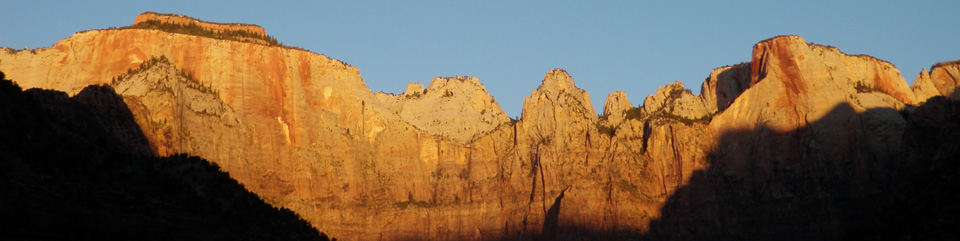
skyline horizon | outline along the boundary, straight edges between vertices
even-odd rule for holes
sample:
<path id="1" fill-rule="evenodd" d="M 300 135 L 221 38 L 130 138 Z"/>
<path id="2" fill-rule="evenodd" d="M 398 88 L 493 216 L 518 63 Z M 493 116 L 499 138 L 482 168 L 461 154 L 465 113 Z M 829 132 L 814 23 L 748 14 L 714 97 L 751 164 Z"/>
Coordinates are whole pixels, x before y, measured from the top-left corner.
<path id="1" fill-rule="evenodd" d="M 428 86 L 433 77 L 476 76 L 509 117 L 520 116 L 524 98 L 540 85 L 545 73 L 553 69 L 562 69 L 568 72 L 579 88 L 595 94 L 591 101 L 600 115 L 607 94 L 625 91 L 632 106 L 639 107 L 647 96 L 655 94 L 657 88 L 678 81 L 696 95 L 712 69 L 748 62 L 754 45 L 762 40 L 784 35 L 799 35 L 809 43 L 832 46 L 849 55 L 867 55 L 894 65 L 907 85 L 912 85 L 917 73 L 938 63 L 960 59 L 960 50 L 949 43 L 950 36 L 959 33 L 945 33 L 942 38 L 920 38 L 908 35 L 896 35 L 879 27 L 880 23 L 901 23 L 890 30 L 930 33 L 932 29 L 941 29 L 946 21 L 936 21 L 936 13 L 946 8 L 928 4 L 911 13 L 921 17 L 883 18 L 883 14 L 905 9 L 902 3 L 882 3 L 869 5 L 846 3 L 822 7 L 815 4 L 792 6 L 764 4 L 746 6 L 734 4 L 706 4 L 692 7 L 694 15 L 670 5 L 630 4 L 585 5 L 564 2 L 548 6 L 533 4 L 515 4 L 505 8 L 463 3 L 409 4 L 388 3 L 357 6 L 296 4 L 297 9 L 279 9 L 287 6 L 280 4 L 258 9 L 261 3 L 242 2 L 236 5 L 212 7 L 216 3 L 188 4 L 181 2 L 166 5 L 147 3 L 134 4 L 98 2 L 74 7 L 95 9 L 97 4 L 110 6 L 120 14 L 99 14 L 95 12 L 73 11 L 71 7 L 52 9 L 73 21 L 65 22 L 30 14 L 39 4 L 14 3 L 29 10 L 16 12 L 0 19 L 17 18 L 21 24 L 0 24 L 0 32 L 15 32 L 0 40 L 0 47 L 37 49 L 47 47 L 78 32 L 131 25 L 136 14 L 147 12 L 178 14 L 210 22 L 251 24 L 263 27 L 267 33 L 285 45 L 299 48 L 356 66 L 371 92 L 402 93 L 410 82 Z M 756 26 L 731 28 L 718 30 L 710 27 L 739 22 L 744 19 L 755 20 Z M 735 15 L 713 21 L 713 17 L 726 17 L 720 10 L 742 13 L 759 12 L 763 16 Z M 796 6 L 795 12 L 771 14 L 757 9 L 783 9 Z M 332 26 L 314 20 L 348 18 Z M 479 13 L 442 11 L 471 7 Z M 790 21 L 814 15 L 821 12 L 821 18 L 799 21 Z M 849 11 L 846 18 L 830 13 Z M 676 20 L 658 24 L 659 17 Z M 451 36 L 444 31 L 467 30 Z M 697 36 L 705 33 L 714 33 L 717 38 Z M 317 16 L 311 10 L 330 14 Z M 545 13 L 525 10 L 550 10 Z M 404 8 L 413 13 L 401 13 Z"/>

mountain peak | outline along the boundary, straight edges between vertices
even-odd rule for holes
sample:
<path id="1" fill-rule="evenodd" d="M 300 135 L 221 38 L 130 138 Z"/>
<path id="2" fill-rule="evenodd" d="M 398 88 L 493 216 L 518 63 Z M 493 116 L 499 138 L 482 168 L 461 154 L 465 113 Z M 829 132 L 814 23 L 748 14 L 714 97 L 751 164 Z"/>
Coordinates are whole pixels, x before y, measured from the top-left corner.
<path id="1" fill-rule="evenodd" d="M 715 69 L 705 81 L 700 96 L 694 95 L 680 82 L 665 85 L 635 108 L 621 90 L 607 96 L 603 117 L 598 117 L 587 92 L 577 87 L 567 70 L 547 70 L 540 85 L 524 99 L 521 121 L 511 121 L 476 77 L 436 77 L 426 84 L 410 83 L 402 95 L 371 93 L 356 68 L 311 52 L 256 42 L 268 38 L 255 25 L 210 23 L 180 15 L 146 13 L 132 27 L 79 34 L 37 51 L 0 51 L 0 67 L 22 86 L 64 90 L 72 95 L 87 85 L 109 85 L 123 100 L 155 154 L 187 153 L 210 159 L 249 190 L 276 207 L 289 207 L 316 226 L 349 240 L 390 239 L 477 240 L 563 237 L 584 230 L 612 230 L 614 237 L 635 237 L 618 230 L 642 230 L 653 237 L 704 224 L 688 218 L 691 210 L 706 210 L 706 218 L 746 212 L 719 221 L 708 219 L 703 239 L 729 233 L 748 235 L 759 229 L 771 230 L 759 238 L 793 237 L 806 229 L 823 231 L 797 239 L 828 239 L 844 226 L 863 222 L 834 213 L 858 213 L 845 206 L 858 206 L 887 184 L 906 130 L 908 118 L 923 117 L 907 107 L 914 96 L 892 65 L 870 58 L 842 54 L 834 48 L 810 44 L 798 36 L 778 36 L 755 44 L 751 62 Z M 940 64 L 925 75 L 923 94 L 937 95 L 956 90 L 959 64 Z M 723 200 L 754 200 L 763 205 L 743 205 Z M 0 121 L 20 117 L 0 114 Z M 764 225 L 743 228 L 743 223 Z M 827 212 L 810 214 L 811 209 Z"/>
<path id="2" fill-rule="evenodd" d="M 405 92 L 397 96 L 385 96 L 381 99 L 390 111 L 396 113 L 401 120 L 410 124 L 433 135 L 445 137 L 464 144 L 478 135 L 487 133 L 501 124 L 509 122 L 509 118 L 496 101 L 476 77 L 455 76 L 457 77 L 439 77 L 433 78 L 426 90 L 421 83 L 409 83 Z"/>
<path id="3" fill-rule="evenodd" d="M 541 107 L 532 107 L 528 108 L 528 105 L 542 105 L 544 101 L 551 102 L 550 106 L 555 106 L 565 108 L 575 108 L 577 113 L 581 113 L 586 119 L 596 119 L 596 113 L 587 92 L 577 87 L 572 78 L 564 69 L 554 69 L 547 72 L 544 77 L 540 86 L 531 93 L 524 102 L 524 114 L 528 109 Z"/>
<path id="4" fill-rule="evenodd" d="M 548 91 L 555 92 L 564 91 L 568 89 L 575 89 L 579 90 L 574 83 L 572 77 L 568 73 L 568 72 L 562 69 L 552 69 L 546 73 L 543 79 L 541 84 L 537 90 L 544 91 Z"/>

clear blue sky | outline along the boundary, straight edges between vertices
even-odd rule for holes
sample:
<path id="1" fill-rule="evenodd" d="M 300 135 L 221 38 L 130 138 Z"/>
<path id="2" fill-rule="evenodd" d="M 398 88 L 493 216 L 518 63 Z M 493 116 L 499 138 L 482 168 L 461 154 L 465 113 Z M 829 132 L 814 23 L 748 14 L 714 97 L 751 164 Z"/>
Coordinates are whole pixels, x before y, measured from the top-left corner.
<path id="1" fill-rule="evenodd" d="M 815 43 L 832 45 L 849 54 L 867 54 L 895 63 L 909 84 L 920 70 L 937 62 L 960 59 L 959 1 L 667 1 L 602 1 L 598 4 L 591 1 L 373 1 L 358 3 L 351 1 L 311 1 L 307 2 L 237 1 L 223 2 L 190 0 L 186 1 L 28 1 L 6 2 L 0 18 L 0 46 L 16 48 L 44 48 L 78 31 L 130 25 L 137 14 L 146 11 L 182 14 L 213 22 L 237 22 L 259 24 L 285 45 L 298 46 L 357 66 L 371 90 L 397 93 L 402 92 L 408 82 L 428 83 L 435 76 L 477 76 L 510 116 L 520 116 L 523 98 L 539 85 L 545 72 L 554 68 L 562 68 L 570 73 L 579 87 L 588 90 L 599 113 L 606 94 L 624 89 L 635 106 L 659 86 L 679 80 L 695 93 L 712 68 L 749 61 L 752 45 L 761 40 L 778 35 L 795 34 Z"/>

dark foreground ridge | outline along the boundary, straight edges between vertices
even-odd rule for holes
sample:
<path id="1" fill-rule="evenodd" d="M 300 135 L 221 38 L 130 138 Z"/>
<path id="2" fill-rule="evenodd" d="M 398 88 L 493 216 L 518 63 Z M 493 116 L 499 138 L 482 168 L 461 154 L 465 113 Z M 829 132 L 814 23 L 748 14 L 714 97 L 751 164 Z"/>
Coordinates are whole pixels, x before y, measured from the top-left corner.
<path id="1" fill-rule="evenodd" d="M 670 196 L 662 209 L 662 217 L 651 224 L 650 231 L 644 235 L 643 240 L 957 240 L 960 236 L 960 192 L 960 114 L 960 103 L 938 95 L 911 112 L 903 113 L 907 122 L 902 134 L 902 143 L 898 149 L 885 150 L 888 156 L 878 158 L 876 151 L 859 148 L 848 148 L 851 152 L 833 153 L 809 147 L 819 126 L 844 124 L 829 120 L 846 120 L 881 114 L 898 115 L 897 111 L 889 108 L 876 108 L 857 115 L 848 104 L 838 105 L 822 120 L 796 130 L 780 132 L 765 128 L 749 131 L 726 133 L 721 138 L 719 148 L 709 155 L 710 167 L 694 173 L 689 182 Z M 822 146 L 862 145 L 863 140 L 851 139 L 820 139 Z M 780 153 L 800 153 L 799 157 Z M 857 163 L 858 157 L 867 161 Z M 785 151 L 794 148 L 801 151 Z"/>
<path id="2" fill-rule="evenodd" d="M 23 91 L 0 72 L 0 191 L 0 234 L 7 240 L 329 240 L 326 236 L 288 209 L 272 207 L 232 179 L 215 164 L 197 157 L 182 155 L 158 158 L 150 155 L 148 143 L 121 98 L 110 87 L 90 86 L 71 99 L 63 92 L 34 89 Z"/>

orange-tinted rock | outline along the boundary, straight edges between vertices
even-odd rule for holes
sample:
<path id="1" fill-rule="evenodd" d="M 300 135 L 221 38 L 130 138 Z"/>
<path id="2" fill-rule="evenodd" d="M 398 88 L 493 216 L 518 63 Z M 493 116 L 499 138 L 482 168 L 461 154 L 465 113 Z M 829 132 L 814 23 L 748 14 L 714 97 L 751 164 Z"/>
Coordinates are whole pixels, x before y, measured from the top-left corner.
<path id="1" fill-rule="evenodd" d="M 652 115 L 663 115 L 691 120 L 706 119 L 712 114 L 703 99 L 692 95 L 690 91 L 684 88 L 683 83 L 678 81 L 658 88 L 656 93 L 647 97 L 644 101 L 643 109 L 645 114 Z"/>
<path id="2" fill-rule="evenodd" d="M 362 81 L 357 70 L 336 60 L 302 50 L 143 29 L 87 30 L 60 41 L 52 47 L 30 51 L 0 51 L 0 68 L 25 88 L 57 89 L 72 95 L 89 85 L 111 84 L 119 75 L 118 87 L 123 87 L 123 93 L 156 154 L 187 152 L 217 163 L 234 178 L 272 204 L 290 207 L 314 223 L 334 223 L 304 211 L 314 209 L 316 200 L 326 200 L 335 193 L 352 202 L 359 196 L 375 191 L 364 187 L 363 176 L 353 176 L 368 171 L 360 160 L 371 158 L 372 148 L 359 144 L 375 140 L 388 123 L 396 123 L 399 119 L 378 102 Z M 146 60 L 164 55 L 175 69 L 162 67 L 127 76 L 128 70 L 139 68 Z M 337 230 L 323 225 L 316 225 L 327 230 Z M 183 81 L 185 75 L 196 82 Z"/>
<path id="3" fill-rule="evenodd" d="M 809 44 L 798 36 L 785 36 L 763 41 L 754 46 L 750 87 L 744 91 L 724 110 L 712 118 L 709 128 L 715 137 L 705 161 L 712 164 L 695 174 L 686 187 L 677 190 L 673 199 L 664 205 L 662 218 L 652 223 L 650 236 L 655 239 L 700 239 L 725 235 L 763 239 L 779 239 L 794 234 L 796 239 L 837 239 L 842 232 L 842 224 L 856 220 L 856 214 L 835 214 L 837 209 L 846 210 L 845 202 L 864 203 L 886 187 L 897 158 L 905 121 L 898 111 L 914 103 L 913 95 L 892 65 L 866 56 L 848 56 L 832 48 Z M 819 217 L 817 224 L 804 224 L 803 218 L 812 216 Z M 751 228 L 755 225 L 776 226 L 776 230 Z M 678 225 L 694 225 L 699 229 L 685 229 Z M 689 210 L 703 210 L 695 213 Z"/>
<path id="4" fill-rule="evenodd" d="M 623 121 L 626 116 L 626 112 L 631 109 L 634 108 L 628 99 L 624 91 L 618 91 L 609 94 L 606 99 L 604 104 L 603 115 L 606 116 L 608 124 L 612 126 L 617 126 Z"/>
<path id="5" fill-rule="evenodd" d="M 404 121 L 431 134 L 448 138 L 461 143 L 465 143 L 478 135 L 488 133 L 497 127 L 510 121 L 493 97 L 488 94 L 485 87 L 474 77 L 464 77 L 460 76 L 449 78 L 434 78 L 426 90 L 421 83 L 410 83 L 405 92 L 397 96 L 385 96 L 380 98 L 384 105 Z"/>
<path id="6" fill-rule="evenodd" d="M 735 65 L 718 68 L 712 70 L 709 77 L 706 79 L 701 87 L 701 92 L 700 96 L 703 100 L 709 112 L 714 113 L 725 110 L 733 101 L 737 97 L 750 86 L 750 76 L 751 66 L 749 62 Z"/>
<path id="7" fill-rule="evenodd" d="M 174 14 L 164 14 L 153 12 L 146 12 L 136 16 L 134 23 L 134 25 L 150 21 L 156 21 L 162 23 L 185 25 L 196 25 L 200 28 L 215 32 L 243 31 L 262 36 L 266 36 L 266 31 L 261 27 L 256 25 L 239 23 L 218 23 L 208 22 L 182 15 Z"/>
<path id="8" fill-rule="evenodd" d="M 796 36 L 783 36 L 760 42 L 754 48 L 752 86 L 741 94 L 733 104 L 711 120 L 710 126 L 716 134 L 765 128 L 778 133 L 782 133 L 807 127 L 812 123 L 829 122 L 833 125 L 823 124 L 821 128 L 838 128 L 817 130 L 817 139 L 846 140 L 858 135 L 882 135 L 884 139 L 892 138 L 905 122 L 895 110 L 891 116 L 888 111 L 875 112 L 880 109 L 901 110 L 907 104 L 913 104 L 912 93 L 901 79 L 889 79 L 900 74 L 887 63 L 864 56 L 846 56 L 835 49 L 808 44 Z M 877 117 L 878 124 L 893 125 L 884 127 L 876 126 L 867 134 L 848 127 L 862 125 Z M 856 147 L 844 145 L 839 145 L 818 147 L 838 155 Z M 893 143 L 880 145 L 894 145 L 899 141 L 891 139 Z"/>
<path id="9" fill-rule="evenodd" d="M 82 31 L 48 48 L 31 51 L 0 51 L 0 68 L 22 86 L 62 90 L 74 94 L 89 84 L 110 84 L 125 100 L 156 155 L 186 152 L 216 162 L 234 178 L 272 204 L 291 208 L 325 233 L 344 240 L 399 239 L 468 240 L 554 237 L 565 235 L 604 238 L 635 238 L 639 233 L 669 231 L 673 221 L 682 225 L 685 219 L 672 219 L 673 207 L 690 204 L 709 215 L 728 200 L 738 200 L 722 190 L 768 190 L 755 200 L 765 205 L 802 194 L 813 196 L 824 186 L 797 177 L 807 175 L 851 182 L 829 182 L 867 194 L 879 185 L 869 182 L 893 160 L 883 157 L 900 145 L 897 136 L 905 123 L 898 111 L 918 100 L 891 64 L 870 57 L 845 55 L 834 48 L 813 45 L 796 36 L 779 37 L 757 43 L 750 63 L 714 69 L 696 97 L 679 82 L 663 86 L 635 109 L 621 91 L 608 96 L 604 106 L 605 119 L 598 117 L 587 92 L 577 87 L 566 70 L 547 71 L 539 87 L 524 99 L 522 120 L 510 121 L 476 77 L 434 78 L 428 87 L 413 82 L 401 95 L 370 92 L 355 68 L 324 56 L 297 49 L 140 29 Z M 953 73 L 956 65 L 933 69 L 926 82 L 939 92 Z M 794 180 L 803 187 L 763 187 L 765 180 L 780 185 Z M 756 212 L 796 211 L 778 206 Z M 708 196 L 704 199 L 683 199 L 690 192 Z M 792 179 L 777 179 L 777 171 L 789 171 Z M 722 227 L 737 233 L 746 227 Z M 723 215 L 707 216 L 720 224 Z M 164 61 L 147 61 L 156 56 L 166 56 Z M 851 160 L 855 163 L 833 163 L 834 159 Z M 828 222 L 818 230 L 836 229 Z"/>
<path id="10" fill-rule="evenodd" d="M 917 96 L 919 101 L 924 101 L 929 98 L 936 96 L 944 96 L 954 100 L 960 100 L 960 61 L 949 61 L 934 65 L 928 73 L 926 70 L 921 71 L 917 76 L 912 88 Z"/>
<path id="11" fill-rule="evenodd" d="M 111 84 L 118 94 L 124 97 L 143 133 L 151 141 L 150 146 L 154 153 L 160 156 L 167 156 L 182 153 L 193 153 L 200 156 L 219 157 L 219 161 L 244 159 L 240 150 L 247 147 L 235 140 L 240 140 L 245 132 L 235 111 L 229 106 L 222 102 L 213 90 L 184 75 L 165 58 L 157 58 L 149 61 L 134 73 Z"/>
<path id="12" fill-rule="evenodd" d="M 897 70 L 889 63 L 866 56 L 847 56 L 835 48 L 809 44 L 797 36 L 782 36 L 763 41 L 754 46 L 751 75 L 751 86 L 739 96 L 737 100 L 714 119 L 710 126 L 718 130 L 738 130 L 755 128 L 759 124 L 778 131 L 795 129 L 821 118 L 834 107 L 842 103 L 848 103 L 859 113 L 869 108 L 884 107 L 899 109 L 915 103 L 913 92 L 908 88 Z"/>
<path id="13" fill-rule="evenodd" d="M 572 79 L 566 71 L 558 69 L 547 72 L 539 88 L 532 91 L 531 95 L 525 98 L 522 110 L 522 127 L 529 140 L 533 143 L 560 141 L 564 145 L 568 144 L 574 146 L 586 146 L 582 139 L 568 136 L 575 133 L 586 133 L 588 128 L 598 119 L 587 92 L 575 86 Z"/>

